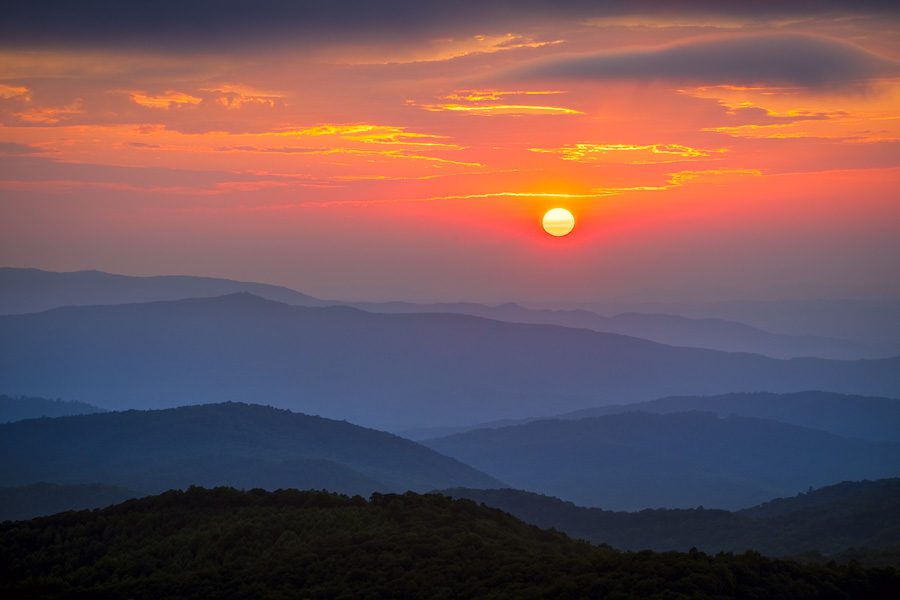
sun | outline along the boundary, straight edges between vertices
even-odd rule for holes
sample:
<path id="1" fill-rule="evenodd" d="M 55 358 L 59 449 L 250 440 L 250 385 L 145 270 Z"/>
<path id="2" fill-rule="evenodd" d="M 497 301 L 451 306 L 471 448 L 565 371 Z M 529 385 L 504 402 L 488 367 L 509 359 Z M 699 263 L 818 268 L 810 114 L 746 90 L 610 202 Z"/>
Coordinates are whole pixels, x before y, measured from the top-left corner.
<path id="1" fill-rule="evenodd" d="M 561 237 L 569 234 L 573 229 L 575 225 L 575 219 L 572 213 L 568 210 L 564 208 L 553 208 L 545 213 L 543 217 L 542 224 L 545 231 L 549 234 L 556 237 Z"/>

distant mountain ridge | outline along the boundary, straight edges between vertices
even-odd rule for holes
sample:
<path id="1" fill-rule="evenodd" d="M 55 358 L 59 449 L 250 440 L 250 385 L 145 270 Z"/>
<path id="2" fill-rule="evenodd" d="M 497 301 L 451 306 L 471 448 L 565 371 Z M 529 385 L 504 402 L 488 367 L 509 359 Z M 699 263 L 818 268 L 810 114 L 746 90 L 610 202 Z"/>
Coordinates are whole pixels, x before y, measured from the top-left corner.
<path id="1" fill-rule="evenodd" d="M 784 392 L 814 389 L 887 396 L 900 395 L 900 358 L 863 361 L 831 361 L 819 359 L 777 360 L 755 355 L 673 347 L 625 336 L 547 325 L 525 325 L 452 314 L 377 314 L 344 307 L 297 307 L 242 294 L 221 297 L 139 304 L 60 308 L 37 314 L 0 316 L 0 387 L 11 393 L 88 398 L 108 408 L 161 407 L 215 400 L 265 399 L 267 403 L 389 430 L 539 415 L 594 406 L 600 401 L 633 402 L 674 394 L 715 394 L 744 389 Z"/>
<path id="2" fill-rule="evenodd" d="M 34 418 L 67 416 L 103 412 L 101 408 L 82 402 L 43 398 L 39 397 L 11 396 L 0 394 L 0 423 L 4 423 Z"/>
<path id="3" fill-rule="evenodd" d="M 45 483 L 35 483 L 26 486 L 10 487 L 0 487 L 0 522 L 7 520 L 22 520 L 72 510 L 100 508 L 120 503 L 131 498 L 140 497 L 140 493 L 120 487 L 103 484 L 82 484 L 64 485 Z"/>
<path id="4" fill-rule="evenodd" d="M 840 394 L 818 391 L 777 394 L 761 392 L 753 393 L 734 393 L 707 397 L 687 396 L 668 397 L 652 401 L 579 410 L 558 416 L 563 419 L 575 419 L 635 411 L 641 411 L 662 414 L 690 411 L 712 412 L 721 416 L 734 415 L 767 419 L 817 429 L 846 437 L 892 442 L 900 442 L 900 399 Z"/>
<path id="5" fill-rule="evenodd" d="M 632 336 L 670 345 L 716 349 L 722 351 L 755 353 L 778 358 L 813 357 L 840 359 L 879 358 L 890 354 L 840 339 L 810 335 L 785 335 L 771 332 L 735 321 L 654 313 L 629 312 L 606 316 L 582 309 L 552 309 L 530 308 L 514 303 L 508 303 L 492 306 L 474 303 L 446 303 L 424 304 L 397 302 L 374 303 L 351 302 L 346 304 L 368 311 L 389 313 L 438 312 L 465 314 L 509 322 L 537 324 L 550 324 Z"/>
<path id="6" fill-rule="evenodd" d="M 735 321 L 662 314 L 625 313 L 607 317 L 584 309 L 558 310 L 527 308 L 515 303 L 489 305 L 467 302 L 443 303 L 373 302 L 323 300 L 280 286 L 206 277 L 182 276 L 135 277 L 94 271 L 61 272 L 0 267 L 0 314 L 23 314 L 72 305 L 99 305 L 147 302 L 218 296 L 240 292 L 248 292 L 263 298 L 299 306 L 349 306 L 376 313 L 442 313 L 465 314 L 509 322 L 555 325 L 628 335 L 671 345 L 755 353 L 780 358 L 807 356 L 838 359 L 879 358 L 890 354 L 840 339 L 808 335 L 786 335 L 770 332 Z"/>
<path id="7" fill-rule="evenodd" d="M 433 449 L 485 471 L 521 489 L 552 495 L 582 505 L 614 510 L 638 510 L 646 508 L 689 508 L 701 506 L 734 510 L 782 496 L 846 480 L 873 479 L 900 476 L 900 445 L 842 438 L 825 432 L 772 421 L 739 417 L 721 417 L 708 413 L 651 414 L 634 412 L 571 420 L 542 420 L 496 429 L 481 429 L 423 442 Z"/>
<path id="8" fill-rule="evenodd" d="M 153 411 L 130 411 L 23 421 L 0 426 L 0 486 L 20 486 L 40 482 L 71 484 L 102 482 L 145 493 L 197 485 L 228 485 L 246 488 L 311 488 L 363 494 L 379 491 L 427 490 L 441 487 L 440 482 L 459 481 L 491 488 L 500 482 L 463 464 L 410 441 L 385 433 L 340 422 L 257 405 L 226 403 Z"/>
<path id="9" fill-rule="evenodd" d="M 816 391 L 804 391 L 792 393 L 742 392 L 708 396 L 676 396 L 635 403 L 610 405 L 583 409 L 548 417 L 534 417 L 493 421 L 458 427 L 440 427 L 405 430 L 397 433 L 415 441 L 422 441 L 480 429 L 492 429 L 523 424 L 548 418 L 569 420 L 633 412 L 661 414 L 696 411 L 713 413 L 722 416 L 732 415 L 767 419 L 819 430 L 847 437 L 889 442 L 900 442 L 900 399 Z"/>
<path id="10" fill-rule="evenodd" d="M 899 550 L 900 546 L 900 478 L 874 481 L 845 482 L 792 497 L 773 500 L 758 506 L 734 512 L 706 509 L 663 509 L 634 512 L 615 512 L 594 508 L 585 508 L 551 497 L 513 489 L 477 490 L 453 489 L 440 492 L 455 498 L 466 498 L 507 512 L 531 524 L 564 532 L 573 537 L 626 550 L 686 551 L 694 547 L 706 552 L 741 552 L 750 549 L 774 556 L 794 556 L 812 552 L 832 557 L 853 548 Z"/>

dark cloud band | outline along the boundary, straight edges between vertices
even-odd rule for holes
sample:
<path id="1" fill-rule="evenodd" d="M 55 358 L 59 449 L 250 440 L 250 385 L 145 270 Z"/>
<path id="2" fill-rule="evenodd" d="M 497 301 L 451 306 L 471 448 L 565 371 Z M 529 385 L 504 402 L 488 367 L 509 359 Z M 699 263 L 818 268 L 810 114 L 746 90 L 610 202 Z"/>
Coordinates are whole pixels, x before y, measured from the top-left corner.
<path id="1" fill-rule="evenodd" d="M 5 3 L 0 14 L 0 44 L 9 47 L 88 47 L 129 46 L 162 50 L 201 47 L 225 48 L 257 44 L 318 42 L 325 40 L 371 40 L 389 37 L 398 42 L 420 39 L 424 36 L 498 32 L 547 20 L 629 15 L 702 14 L 733 15 L 751 18 L 832 13 L 900 13 L 899 3 L 873 0 L 786 0 L 779 2 L 720 0 L 684 0 L 675 4 L 669 0 L 237 0 L 118 0 L 30 0 Z"/>
<path id="2" fill-rule="evenodd" d="M 874 78 L 900 75 L 900 63 L 878 56 L 856 46 L 832 39 L 805 35 L 783 34 L 773 35 L 725 37 L 697 40 L 656 49 L 606 53 L 558 59 L 528 66 L 510 73 L 511 78 L 531 78 L 561 80 L 598 80 L 621 79 L 663 80 L 695 84 L 770 84 L 800 86 L 819 89 L 858 85 Z"/>

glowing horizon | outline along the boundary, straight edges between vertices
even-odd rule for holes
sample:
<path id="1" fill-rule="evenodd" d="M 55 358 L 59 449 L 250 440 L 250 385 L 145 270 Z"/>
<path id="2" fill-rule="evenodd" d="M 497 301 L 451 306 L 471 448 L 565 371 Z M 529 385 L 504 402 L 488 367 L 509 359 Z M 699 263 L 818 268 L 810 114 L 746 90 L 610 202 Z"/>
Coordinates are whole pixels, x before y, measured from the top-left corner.
<path id="1" fill-rule="evenodd" d="M 370 24 L 361 18 L 329 38 L 327 14 L 321 35 L 293 36 L 290 19 L 271 25 L 272 44 L 238 17 L 224 22 L 233 35 L 227 43 L 172 34 L 171 45 L 142 44 L 137 26 L 132 44 L 104 31 L 11 37 L 0 48 L 0 204 L 3 264 L 62 270 L 93 269 L 136 274 L 201 274 L 284 284 L 320 297 L 371 299 L 566 300 L 607 299 L 708 301 L 731 298 L 900 297 L 896 257 L 900 254 L 900 43 L 895 34 L 898 15 L 852 8 L 801 17 L 768 9 L 670 15 L 662 5 L 645 13 L 595 14 L 575 3 L 552 19 L 539 12 L 492 16 L 477 27 L 462 17 L 412 25 L 400 36 L 391 20 Z M 535 225 L 548 210 L 561 205 L 578 215 L 577 235 L 558 245 Z"/>

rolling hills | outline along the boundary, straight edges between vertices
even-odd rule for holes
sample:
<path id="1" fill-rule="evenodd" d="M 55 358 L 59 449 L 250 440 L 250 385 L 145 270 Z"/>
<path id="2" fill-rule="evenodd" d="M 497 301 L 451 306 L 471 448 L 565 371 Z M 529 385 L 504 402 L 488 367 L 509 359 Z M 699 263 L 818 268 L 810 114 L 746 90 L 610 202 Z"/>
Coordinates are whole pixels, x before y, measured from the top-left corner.
<path id="1" fill-rule="evenodd" d="M 816 553 L 828 558 L 854 548 L 900 550 L 900 478 L 875 481 L 845 482 L 786 498 L 776 499 L 754 507 L 734 512 L 709 509 L 650 509 L 637 512 L 616 512 L 578 506 L 552 497 L 511 489 L 475 490 L 457 489 L 440 492 L 456 498 L 465 498 L 503 510 L 524 521 L 543 528 L 554 528 L 573 537 L 626 550 L 687 551 L 694 547 L 706 552 L 740 552 L 751 549 L 771 556 L 793 556 Z"/>
<path id="2" fill-rule="evenodd" d="M 298 487 L 366 494 L 375 491 L 429 490 L 452 483 L 474 487 L 495 487 L 500 482 L 465 465 L 412 442 L 393 435 L 348 424 L 256 405 L 229 403 L 153 411 L 130 411 L 23 421 L 0 426 L 0 486 L 20 486 L 41 482 L 64 484 L 104 483 L 148 494 L 193 485 L 228 485 L 245 488 Z"/>
<path id="3" fill-rule="evenodd" d="M 758 393 L 736 393 L 712 396 L 694 396 L 668 397 L 636 404 L 608 406 L 582 410 L 558 416 L 563 419 L 574 419 L 636 411 L 662 414 L 691 411 L 711 412 L 723 416 L 732 415 L 768 419 L 821 430 L 843 436 L 880 441 L 900 442 L 900 399 L 839 394 L 817 391 L 806 391 L 786 394 Z"/>
<path id="4" fill-rule="evenodd" d="M 420 598 L 682 598 L 715 597 L 778 598 L 828 597 L 887 598 L 900 584 L 897 571 L 837 565 L 808 565 L 762 557 L 758 554 L 708 556 L 702 553 L 622 553 L 569 539 L 561 533 L 540 530 L 497 510 L 437 495 L 376 495 L 369 501 L 319 492 L 207 490 L 194 488 L 136 500 L 98 511 L 70 513 L 23 522 L 0 524 L 0 593 L 7 597 L 69 598 L 73 597 L 160 598 L 382 598 L 389 597 Z"/>
<path id="5" fill-rule="evenodd" d="M 427 446 L 487 472 L 517 488 L 556 496 L 582 505 L 617 510 L 706 507 L 736 509 L 845 480 L 886 478 L 900 475 L 900 445 L 842 438 L 828 433 L 767 420 L 718 416 L 708 413 L 679 413 L 660 415 L 645 413 L 625 413 L 577 420 L 544 420 L 495 429 L 481 429 L 424 442 Z"/>
<path id="6" fill-rule="evenodd" d="M 67 416 L 83 414 L 90 414 L 104 411 L 101 408 L 82 402 L 32 397 L 0 395 L 0 423 L 4 423 L 34 418 Z"/>
<path id="7" fill-rule="evenodd" d="M 668 346 L 619 335 L 552 326 L 507 323 L 463 315 L 437 314 L 376 314 L 343 307 L 294 307 L 244 293 L 220 297 L 139 304 L 60 308 L 41 313 L 0 316 L 0 387 L 10 393 L 88 398 L 106 408 L 146 408 L 225 400 L 252 400 L 388 430 L 554 414 L 605 403 L 638 401 L 676 394 L 714 394 L 744 390 L 786 392 L 813 389 L 888 396 L 900 394 L 900 358 L 860 361 L 831 361 L 820 359 L 777 360 L 755 355 Z"/>
<path id="8" fill-rule="evenodd" d="M 423 303 L 322 300 L 285 287 L 217 278 L 185 276 L 134 277 L 94 271 L 62 272 L 0 267 L 0 314 L 22 314 L 73 305 L 105 305 L 220 296 L 232 293 L 244 292 L 288 304 L 303 306 L 343 305 L 378 313 L 443 313 L 464 314 L 509 322 L 556 325 L 632 336 L 671 345 L 715 349 L 723 351 L 756 353 L 777 358 L 812 357 L 840 359 L 879 358 L 892 353 L 836 338 L 811 335 L 787 335 L 775 333 L 732 320 L 688 317 L 668 314 L 629 312 L 607 316 L 583 309 L 549 309 L 531 308 L 513 303 L 490 305 L 468 302 Z"/>
<path id="9" fill-rule="evenodd" d="M 140 493 L 120 487 L 102 484 L 79 484 L 65 485 L 45 483 L 36 483 L 25 486 L 9 487 L 0 487 L 0 521 L 29 519 L 34 517 L 48 515 L 66 511 L 98 508 L 120 503 L 126 500 L 140 496 Z"/>

